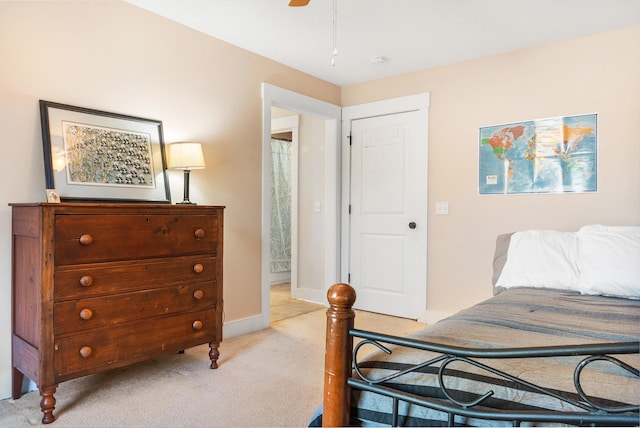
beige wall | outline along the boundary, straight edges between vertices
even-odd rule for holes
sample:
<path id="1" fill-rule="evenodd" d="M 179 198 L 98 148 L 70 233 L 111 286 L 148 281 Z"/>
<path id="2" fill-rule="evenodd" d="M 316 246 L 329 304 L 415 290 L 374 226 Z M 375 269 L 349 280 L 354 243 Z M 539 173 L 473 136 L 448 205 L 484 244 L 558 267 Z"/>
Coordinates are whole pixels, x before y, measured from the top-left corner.
<path id="1" fill-rule="evenodd" d="M 430 92 L 429 129 L 429 184 L 428 273 L 427 306 L 430 311 L 447 313 L 463 308 L 491 295 L 491 275 L 492 253 L 496 234 L 531 228 L 574 230 L 585 224 L 595 223 L 640 225 L 640 138 L 638 134 L 640 115 L 640 26 L 548 45 L 342 88 L 343 107 L 422 92 Z M 478 127 L 533 119 L 585 113 L 599 113 L 599 187 L 597 193 L 568 194 L 490 196 L 478 194 Z M 449 215 L 435 215 L 435 201 L 449 201 Z"/>
<path id="2" fill-rule="evenodd" d="M 0 399 L 10 396 L 10 230 L 11 224 L 9 202 L 44 201 L 44 172 L 38 100 L 42 99 L 125 114 L 163 120 L 165 142 L 194 141 L 203 142 L 207 168 L 192 172 L 191 199 L 200 204 L 225 204 L 225 318 L 229 322 L 261 313 L 261 157 L 262 119 L 261 82 L 266 82 L 335 104 L 340 104 L 340 88 L 237 48 L 122 2 L 0 2 L 0 148 L 4 161 L 0 173 L 0 182 L 4 183 L 0 196 L 0 278 Z M 172 171 L 169 178 L 174 201 L 182 199 L 182 173 Z"/>

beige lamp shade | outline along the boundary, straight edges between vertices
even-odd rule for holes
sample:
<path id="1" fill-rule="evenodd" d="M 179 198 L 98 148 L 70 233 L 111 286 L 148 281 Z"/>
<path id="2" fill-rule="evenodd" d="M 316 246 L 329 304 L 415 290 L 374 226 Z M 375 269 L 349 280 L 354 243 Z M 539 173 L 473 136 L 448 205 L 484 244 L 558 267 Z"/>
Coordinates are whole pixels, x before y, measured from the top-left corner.
<path id="1" fill-rule="evenodd" d="M 200 143 L 173 143 L 168 145 L 168 167 L 172 169 L 181 169 L 186 170 L 197 169 L 201 169 L 205 167 L 205 163 L 202 148 Z"/>

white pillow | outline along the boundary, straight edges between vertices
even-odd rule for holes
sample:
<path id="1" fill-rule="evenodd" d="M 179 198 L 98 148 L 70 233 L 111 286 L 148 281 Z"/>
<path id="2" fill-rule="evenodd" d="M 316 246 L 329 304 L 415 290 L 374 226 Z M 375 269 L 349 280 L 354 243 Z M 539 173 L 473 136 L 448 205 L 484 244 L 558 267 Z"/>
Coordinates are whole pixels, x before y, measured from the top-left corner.
<path id="1" fill-rule="evenodd" d="M 591 225 L 582 227 L 578 232 L 579 270 L 580 268 L 579 284 L 580 290 L 585 294 L 598 294 L 631 298 L 640 298 L 640 227 L 628 226 L 613 226 Z"/>
<path id="2" fill-rule="evenodd" d="M 528 230 L 512 234 L 507 255 L 507 260 L 500 276 L 495 286 L 504 288 L 517 287 L 551 288 L 575 290 L 578 283 L 578 245 L 576 233 L 544 230 Z"/>

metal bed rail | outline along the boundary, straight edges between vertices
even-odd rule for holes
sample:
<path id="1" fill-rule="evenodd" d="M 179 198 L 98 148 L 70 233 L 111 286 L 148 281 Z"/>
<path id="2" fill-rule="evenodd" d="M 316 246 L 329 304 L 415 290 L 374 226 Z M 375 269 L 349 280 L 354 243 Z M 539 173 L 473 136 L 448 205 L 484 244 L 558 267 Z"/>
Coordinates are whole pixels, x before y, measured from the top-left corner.
<path id="1" fill-rule="evenodd" d="M 430 408 L 447 414 L 449 425 L 453 427 L 456 416 L 477 419 L 501 421 L 509 421 L 516 427 L 523 422 L 562 423 L 576 425 L 627 425 L 636 426 L 640 424 L 640 405 L 614 407 L 599 405 L 584 392 L 581 383 L 581 374 L 588 365 L 596 361 L 602 361 L 613 364 L 633 377 L 640 378 L 639 371 L 611 355 L 640 354 L 640 342 L 625 342 L 562 346 L 515 348 L 484 349 L 450 346 L 437 343 L 393 336 L 350 328 L 348 332 L 351 341 L 355 338 L 363 339 L 353 348 L 352 366 L 360 380 L 354 377 L 347 379 L 347 385 L 351 388 L 369 391 L 393 398 L 392 426 L 398 426 L 398 405 L 401 401 Z M 545 395 L 574 406 L 582 411 L 537 410 L 509 411 L 483 406 L 484 402 L 494 394 L 492 390 L 479 393 L 479 398 L 466 402 L 454 398 L 445 384 L 445 373 L 448 365 L 454 362 L 466 363 L 539 394 Z M 549 388 L 534 384 L 492 367 L 478 360 L 559 357 L 565 356 L 584 357 L 575 365 L 573 382 L 579 400 L 560 395 Z M 370 378 L 365 375 L 358 360 L 358 352 L 364 345 L 372 345 L 389 354 L 393 351 L 384 345 L 400 346 L 437 353 L 422 362 L 377 379 Z M 422 396 L 394 389 L 388 381 L 429 366 L 437 368 L 438 386 L 447 400 Z"/>

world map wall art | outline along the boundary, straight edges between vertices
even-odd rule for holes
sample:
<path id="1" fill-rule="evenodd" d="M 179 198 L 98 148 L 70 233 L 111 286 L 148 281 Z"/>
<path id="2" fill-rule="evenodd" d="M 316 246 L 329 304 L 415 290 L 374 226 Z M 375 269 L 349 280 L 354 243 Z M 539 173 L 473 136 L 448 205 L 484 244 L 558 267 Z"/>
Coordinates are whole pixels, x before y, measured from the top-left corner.
<path id="1" fill-rule="evenodd" d="M 515 194 L 577 192 L 593 192 L 597 190 L 597 114 L 557 117 L 507 124 L 483 127 L 479 131 L 479 194 Z"/>

